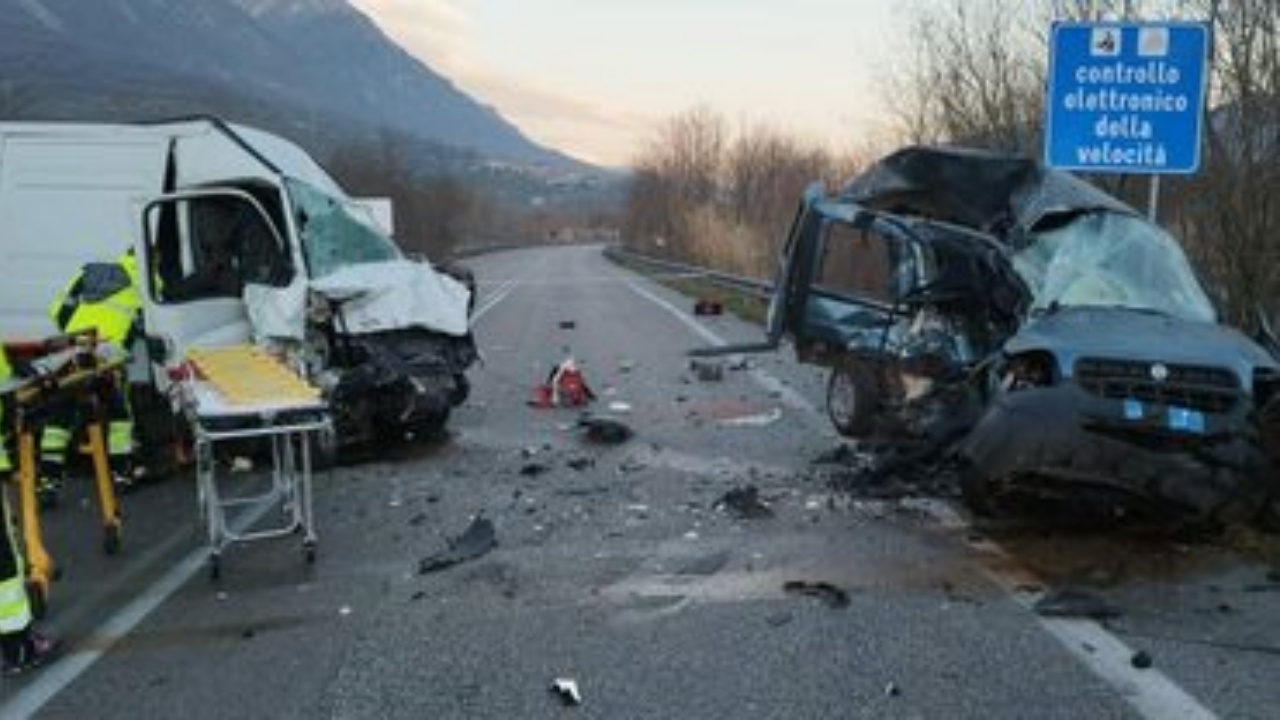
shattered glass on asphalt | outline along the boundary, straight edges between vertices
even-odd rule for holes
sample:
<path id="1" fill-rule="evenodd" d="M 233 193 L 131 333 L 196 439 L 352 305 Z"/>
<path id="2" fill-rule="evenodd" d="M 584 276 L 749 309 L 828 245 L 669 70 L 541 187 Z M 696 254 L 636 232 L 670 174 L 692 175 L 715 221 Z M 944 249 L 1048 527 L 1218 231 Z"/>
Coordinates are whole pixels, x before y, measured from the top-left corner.
<path id="1" fill-rule="evenodd" d="M 1058 227 L 1036 233 L 1033 243 L 1013 256 L 1013 263 L 1033 293 L 1033 311 L 1051 310 L 1057 307 L 1107 307 L 1159 312 L 1190 321 L 1216 322 L 1216 314 L 1177 243 L 1160 229 L 1139 217 L 1103 211 L 1083 214 Z"/>

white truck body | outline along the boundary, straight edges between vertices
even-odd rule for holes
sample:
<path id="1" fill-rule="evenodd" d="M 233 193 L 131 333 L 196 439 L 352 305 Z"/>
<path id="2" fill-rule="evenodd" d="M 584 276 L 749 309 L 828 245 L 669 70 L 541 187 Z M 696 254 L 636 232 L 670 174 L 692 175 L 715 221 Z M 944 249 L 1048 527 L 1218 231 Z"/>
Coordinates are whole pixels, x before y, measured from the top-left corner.
<path id="1" fill-rule="evenodd" d="M 277 340 L 304 349 L 316 333 L 310 323 L 318 302 L 327 303 L 341 335 L 372 343 L 399 329 L 426 332 L 461 386 L 469 355 L 450 344 L 461 338 L 472 350 L 468 314 L 469 288 L 425 263 L 407 260 L 379 224 L 391 222 L 390 208 L 356 202 L 301 148 L 275 135 L 209 118 L 150 124 L 0 123 L 0 338 L 39 338 L 57 332 L 47 310 L 56 295 L 86 262 L 111 262 L 131 247 L 137 255 L 144 300 L 143 319 L 148 347 L 164 346 L 166 363 L 179 361 L 190 347 Z M 417 359 L 423 368 L 430 350 L 419 341 L 411 355 L 391 363 L 403 368 Z M 307 358 L 313 371 L 324 373 L 329 355 L 323 350 Z M 347 352 L 352 367 L 380 351 Z M 164 385 L 164 373 L 156 373 L 156 385 Z M 463 387 L 449 396 L 466 396 Z"/>

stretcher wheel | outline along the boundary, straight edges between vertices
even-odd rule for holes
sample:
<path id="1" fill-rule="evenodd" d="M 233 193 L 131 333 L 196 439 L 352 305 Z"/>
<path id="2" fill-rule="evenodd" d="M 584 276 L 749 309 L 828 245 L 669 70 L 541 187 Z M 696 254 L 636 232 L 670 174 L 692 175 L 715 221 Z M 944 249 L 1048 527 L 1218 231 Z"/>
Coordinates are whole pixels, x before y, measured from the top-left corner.
<path id="1" fill-rule="evenodd" d="M 208 571 L 210 580 L 216 581 L 221 577 L 221 566 L 220 557 L 216 555 L 212 555 L 209 559 L 209 564 Z"/>
<path id="2" fill-rule="evenodd" d="M 314 565 L 316 558 L 316 548 L 314 544 L 308 544 L 304 546 L 304 556 L 308 565 Z"/>
<path id="3" fill-rule="evenodd" d="M 117 525 L 111 525 L 103 527 L 103 550 L 106 555 L 113 556 L 119 553 L 122 543 L 121 528 Z"/>

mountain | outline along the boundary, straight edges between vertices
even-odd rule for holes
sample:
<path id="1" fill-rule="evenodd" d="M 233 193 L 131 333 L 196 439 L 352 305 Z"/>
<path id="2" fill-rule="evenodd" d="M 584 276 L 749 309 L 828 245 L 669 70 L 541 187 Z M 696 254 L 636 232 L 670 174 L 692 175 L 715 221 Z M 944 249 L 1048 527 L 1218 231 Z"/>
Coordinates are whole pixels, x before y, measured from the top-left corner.
<path id="1" fill-rule="evenodd" d="M 454 163 L 468 157 L 563 169 L 584 168 L 569 157 L 534 143 L 490 107 L 482 105 L 391 41 L 367 18 L 343 0 L 0 0 L 0 117 L 93 120 L 135 120 L 210 112 L 282 132 L 310 146 L 330 150 L 358 139 L 366 144 L 390 137 L 413 150 L 415 158 Z"/>

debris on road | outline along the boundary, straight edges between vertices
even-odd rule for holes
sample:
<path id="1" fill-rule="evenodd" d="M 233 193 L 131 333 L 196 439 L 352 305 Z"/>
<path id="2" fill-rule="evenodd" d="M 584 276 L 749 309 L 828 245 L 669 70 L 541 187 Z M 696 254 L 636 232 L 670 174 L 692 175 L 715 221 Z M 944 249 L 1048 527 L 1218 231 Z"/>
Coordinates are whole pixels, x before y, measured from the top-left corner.
<path id="1" fill-rule="evenodd" d="M 1116 618 L 1122 616 L 1120 610 L 1095 594 L 1078 588 L 1060 588 L 1049 591 L 1033 604 L 1033 611 L 1043 617 L 1074 618 L 1085 618 L 1100 620 Z"/>
<path id="2" fill-rule="evenodd" d="M 566 465 L 572 470 L 580 472 L 590 469 L 595 466 L 595 460 L 588 457 L 574 457 L 567 461 Z"/>
<path id="3" fill-rule="evenodd" d="M 545 409 L 561 407 L 582 407 L 596 399 L 595 393 L 590 389 L 583 372 L 573 357 L 568 357 L 554 368 L 544 383 L 535 387 L 529 405 L 536 408 Z"/>
<path id="4" fill-rule="evenodd" d="M 635 365 L 634 361 L 627 359 L 622 359 L 618 361 L 618 371 L 622 374 L 629 374 L 634 369 Z"/>
<path id="5" fill-rule="evenodd" d="M 1148 669 L 1153 666 L 1153 658 L 1146 650 L 1139 650 L 1131 657 L 1131 664 L 1134 668 L 1142 670 Z"/>
<path id="6" fill-rule="evenodd" d="M 899 697 L 901 694 L 901 689 L 897 684 L 891 681 L 885 685 L 884 693 L 886 697 Z"/>
<path id="7" fill-rule="evenodd" d="M 578 420 L 578 426 L 583 429 L 583 438 L 594 443 L 613 445 L 625 443 L 633 437 L 634 431 L 627 425 L 614 419 L 590 415 L 586 415 Z"/>
<path id="8" fill-rule="evenodd" d="M 719 316 L 723 314 L 723 304 L 714 300 L 704 298 L 696 301 L 693 310 L 695 316 Z"/>
<path id="9" fill-rule="evenodd" d="M 550 469 L 547 465 L 539 463 L 528 463 L 521 467 L 519 474 L 526 477 L 536 477 L 545 473 Z"/>
<path id="10" fill-rule="evenodd" d="M 850 605 L 850 597 L 846 591 L 830 583 L 823 581 L 812 582 L 808 581 L 786 581 L 783 586 L 783 591 L 788 594 L 797 595 L 816 598 L 832 609 L 841 609 Z"/>
<path id="11" fill-rule="evenodd" d="M 558 325 L 561 330 L 573 330 L 577 328 L 576 321 L 572 320 L 561 320 Z"/>
<path id="12" fill-rule="evenodd" d="M 480 557 L 491 551 L 497 544 L 495 527 L 492 521 L 482 516 L 477 516 L 460 536 L 448 540 L 446 549 L 422 559 L 419 563 L 418 574 L 423 575 L 439 571 Z"/>
<path id="13" fill-rule="evenodd" d="M 608 408 L 609 411 L 616 414 L 626 414 L 631 412 L 632 408 L 631 404 L 621 401 L 616 401 L 609 403 Z"/>
<path id="14" fill-rule="evenodd" d="M 556 678 L 551 685 L 551 689 L 562 701 L 566 706 L 577 706 L 582 704 L 582 700 L 577 682 L 573 679 L 569 678 Z"/>
<path id="15" fill-rule="evenodd" d="M 724 368 L 722 363 L 713 360 L 697 359 L 690 360 L 690 369 L 700 382 L 718 382 L 723 380 L 723 376 Z"/>
<path id="16" fill-rule="evenodd" d="M 759 519 L 770 518 L 774 516 L 774 512 L 761 498 L 757 487 L 753 485 L 743 487 L 736 487 L 728 491 L 713 505 L 717 508 L 725 510 L 736 519 Z"/>
<path id="17" fill-rule="evenodd" d="M 782 408 L 774 408 L 766 412 L 721 419 L 718 424 L 727 427 L 757 428 L 770 426 L 780 421 L 783 416 Z"/>

